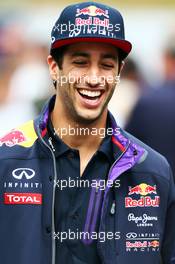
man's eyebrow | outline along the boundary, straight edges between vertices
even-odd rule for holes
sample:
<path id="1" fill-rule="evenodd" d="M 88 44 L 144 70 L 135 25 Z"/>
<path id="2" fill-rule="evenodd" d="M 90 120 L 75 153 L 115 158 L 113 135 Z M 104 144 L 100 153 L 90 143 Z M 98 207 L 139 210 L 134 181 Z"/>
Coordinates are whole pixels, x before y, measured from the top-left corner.
<path id="1" fill-rule="evenodd" d="M 71 54 L 71 57 L 79 57 L 77 56 L 85 57 L 89 57 L 90 55 L 88 53 L 84 52 L 75 52 Z"/>
<path id="2" fill-rule="evenodd" d="M 72 53 L 69 55 L 73 58 L 74 57 L 78 57 L 79 56 L 89 58 L 90 56 L 91 55 L 85 52 L 79 52 L 77 51 Z M 110 53 L 108 54 L 107 52 L 106 54 L 102 54 L 101 57 L 103 59 L 113 59 L 115 62 L 118 58 L 118 56 Z"/>
<path id="3" fill-rule="evenodd" d="M 117 55 L 109 54 L 106 54 L 102 55 L 102 58 L 107 59 L 112 59 L 116 61 L 118 58 L 118 56 Z"/>

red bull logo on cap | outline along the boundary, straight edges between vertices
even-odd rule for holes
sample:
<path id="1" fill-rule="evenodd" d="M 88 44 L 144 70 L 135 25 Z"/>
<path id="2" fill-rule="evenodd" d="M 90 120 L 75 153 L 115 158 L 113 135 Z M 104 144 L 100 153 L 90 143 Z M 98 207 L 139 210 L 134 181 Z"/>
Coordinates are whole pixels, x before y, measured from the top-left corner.
<path id="1" fill-rule="evenodd" d="M 93 17 L 98 16 L 102 16 L 108 18 L 109 18 L 108 11 L 109 10 L 104 10 L 95 6 L 91 6 L 93 5 L 86 7 L 82 9 L 77 9 L 77 12 L 76 17 L 79 16 L 84 15 L 88 15 Z"/>
<path id="2" fill-rule="evenodd" d="M 82 9 L 77 9 L 76 17 L 75 21 L 75 25 L 78 26 L 84 26 L 82 25 L 88 26 L 92 25 L 97 26 L 109 27 L 109 19 L 108 10 L 104 10 L 95 6 L 89 6 Z M 88 17 L 82 17 L 82 15 L 85 16 L 85 15 Z"/>
<path id="3" fill-rule="evenodd" d="M 157 190 L 156 185 L 152 186 L 145 183 L 142 183 L 133 187 L 129 187 L 129 191 L 128 195 L 130 196 L 135 194 L 141 196 L 139 200 L 137 199 L 133 199 L 130 197 L 126 197 L 125 200 L 125 206 L 126 208 L 135 207 L 159 207 L 160 201 L 160 197 L 156 195 L 153 199 L 149 194 L 157 194 Z"/>

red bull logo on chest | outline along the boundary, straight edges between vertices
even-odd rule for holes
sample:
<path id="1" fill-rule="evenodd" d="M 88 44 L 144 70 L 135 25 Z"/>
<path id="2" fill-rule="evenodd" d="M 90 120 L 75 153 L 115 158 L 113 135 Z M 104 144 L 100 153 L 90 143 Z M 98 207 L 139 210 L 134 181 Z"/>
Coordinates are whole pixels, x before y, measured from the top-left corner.
<path id="1" fill-rule="evenodd" d="M 130 196 L 125 198 L 125 206 L 126 208 L 135 207 L 159 207 L 160 201 L 160 197 L 155 194 L 157 194 L 157 190 L 156 185 L 152 186 L 145 183 L 142 183 L 133 187 L 129 187 L 129 192 L 128 195 Z M 133 199 L 131 196 L 133 195 L 139 195 L 140 197 L 140 199 Z M 152 197 L 151 198 L 150 194 L 154 194 L 157 196 Z"/>

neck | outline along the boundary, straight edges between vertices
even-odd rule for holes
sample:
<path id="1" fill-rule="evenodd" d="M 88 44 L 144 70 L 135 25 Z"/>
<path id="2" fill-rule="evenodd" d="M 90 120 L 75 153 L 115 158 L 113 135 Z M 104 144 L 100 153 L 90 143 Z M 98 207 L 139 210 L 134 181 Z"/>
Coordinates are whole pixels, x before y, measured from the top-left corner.
<path id="1" fill-rule="evenodd" d="M 56 133 L 66 144 L 72 148 L 75 148 L 80 150 L 83 149 L 87 148 L 92 151 L 93 150 L 97 150 L 101 142 L 105 136 L 106 123 L 107 117 L 107 108 L 102 114 L 99 119 L 87 124 L 83 123 L 78 123 L 70 118 L 68 115 L 66 115 L 62 108 L 58 106 L 57 102 L 55 102 L 55 106 L 51 116 L 52 123 L 54 127 Z"/>

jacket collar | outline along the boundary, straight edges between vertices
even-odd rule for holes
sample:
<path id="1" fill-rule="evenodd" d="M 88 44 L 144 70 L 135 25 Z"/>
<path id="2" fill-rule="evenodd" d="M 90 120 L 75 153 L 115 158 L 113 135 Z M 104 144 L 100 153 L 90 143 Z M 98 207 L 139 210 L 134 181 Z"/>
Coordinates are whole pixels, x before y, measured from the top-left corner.
<path id="1" fill-rule="evenodd" d="M 124 130 L 121 129 L 117 124 L 112 114 L 109 112 L 110 125 L 112 129 L 112 134 L 111 138 L 113 145 L 113 151 L 115 160 L 119 159 L 125 153 L 129 153 L 130 158 L 132 158 L 132 165 L 131 167 L 141 159 L 144 153 L 144 149 L 137 144 L 131 142 L 129 138 L 125 135 Z M 34 123 L 37 134 L 43 138 L 47 133 L 47 125 L 49 117 L 50 112 L 53 110 L 55 102 L 56 96 L 57 95 L 54 95 L 47 101 L 42 110 L 39 116 L 36 118 Z"/>

